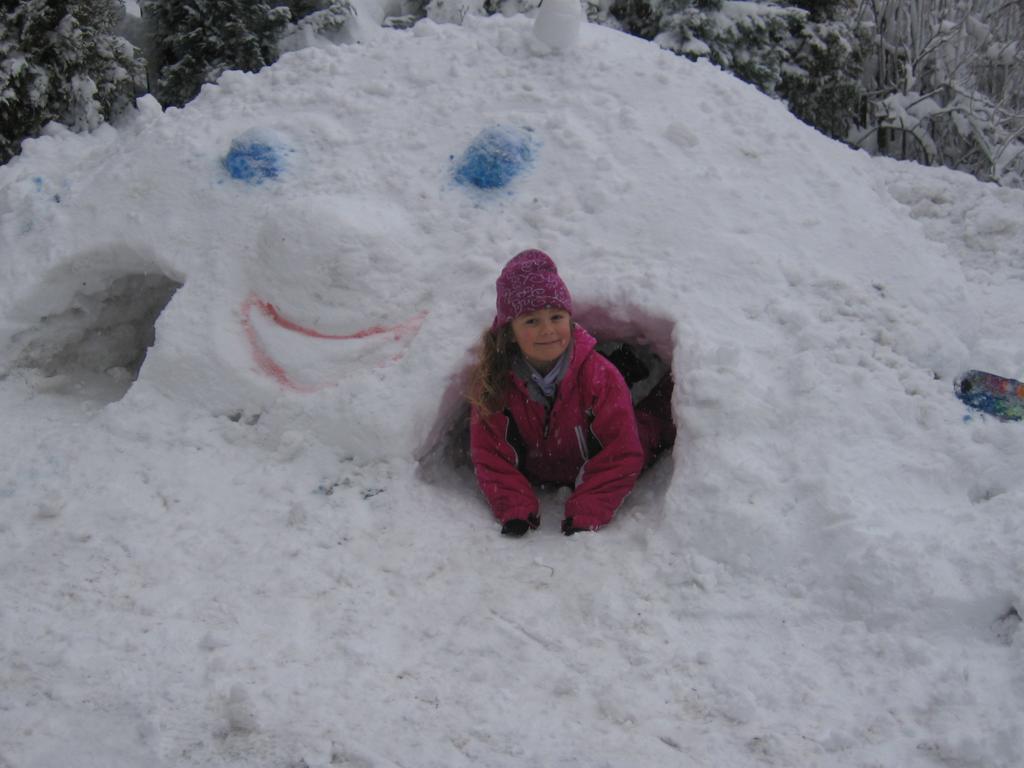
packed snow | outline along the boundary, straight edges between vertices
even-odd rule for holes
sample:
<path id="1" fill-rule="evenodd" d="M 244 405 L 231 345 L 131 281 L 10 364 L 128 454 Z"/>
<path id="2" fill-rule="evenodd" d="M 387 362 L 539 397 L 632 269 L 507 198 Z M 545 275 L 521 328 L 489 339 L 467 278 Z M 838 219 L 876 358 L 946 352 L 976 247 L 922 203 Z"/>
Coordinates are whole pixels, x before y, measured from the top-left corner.
<path id="1" fill-rule="evenodd" d="M 770 766 L 1017 768 L 1024 763 L 1024 472 L 1024 426 L 972 412 L 953 396 L 954 378 L 971 367 L 1019 378 L 1024 374 L 1024 192 L 987 186 L 961 174 L 872 158 L 824 138 L 747 84 L 619 33 L 586 23 L 564 47 L 541 42 L 526 16 L 383 31 L 360 44 L 295 51 L 259 74 L 228 73 L 185 108 L 163 111 L 147 97 L 129 122 L 81 136 L 55 126 L 0 171 L 0 628 L 0 765 L 9 768 L 440 766 Z M 542 494 L 543 526 L 519 541 L 502 538 L 465 462 L 465 383 L 477 339 L 494 314 L 493 282 L 506 259 L 530 246 L 550 252 L 572 291 L 579 321 L 602 339 L 648 344 L 675 372 L 676 448 L 642 479 L 609 528 L 568 538 L 558 532 L 564 492 Z M 532 158 L 498 186 L 458 183 L 459 162 L 481 133 L 498 127 L 529 133 Z M 227 158 L 256 136 L 275 172 L 238 179 Z"/>

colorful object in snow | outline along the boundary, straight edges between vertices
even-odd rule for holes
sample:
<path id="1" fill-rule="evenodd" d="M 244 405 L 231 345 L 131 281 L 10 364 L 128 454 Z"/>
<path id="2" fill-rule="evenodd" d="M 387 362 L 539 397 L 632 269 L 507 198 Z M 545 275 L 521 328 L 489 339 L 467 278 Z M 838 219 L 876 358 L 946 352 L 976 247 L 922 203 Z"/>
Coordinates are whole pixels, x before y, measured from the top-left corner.
<path id="1" fill-rule="evenodd" d="M 1017 421 L 1024 420 L 1024 383 L 1016 380 L 977 370 L 970 370 L 955 381 L 955 391 L 958 398 L 971 407 L 994 416 L 1003 421 Z"/>
<path id="2" fill-rule="evenodd" d="M 290 151 L 280 137 L 272 132 L 265 130 L 253 129 L 242 134 L 234 139 L 230 149 L 224 160 L 224 164 L 232 178 L 256 185 L 261 184 L 267 179 L 277 178 L 284 169 L 284 156 Z"/>
<path id="3" fill-rule="evenodd" d="M 456 183 L 471 185 L 481 189 L 497 189 L 505 186 L 533 160 L 535 148 L 535 139 L 530 129 L 501 127 L 484 129 L 473 141 L 458 162 L 455 174 Z"/>

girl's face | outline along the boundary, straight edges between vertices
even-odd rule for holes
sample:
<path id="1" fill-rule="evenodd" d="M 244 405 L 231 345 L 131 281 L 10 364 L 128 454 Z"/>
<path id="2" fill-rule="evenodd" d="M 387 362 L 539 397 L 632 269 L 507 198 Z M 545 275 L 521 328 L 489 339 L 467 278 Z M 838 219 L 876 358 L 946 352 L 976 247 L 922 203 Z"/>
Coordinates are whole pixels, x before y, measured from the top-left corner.
<path id="1" fill-rule="evenodd" d="M 564 309 L 547 308 L 520 315 L 511 322 L 513 335 L 522 354 L 533 367 L 543 373 L 547 372 L 568 347 L 571 339 L 571 316 Z"/>

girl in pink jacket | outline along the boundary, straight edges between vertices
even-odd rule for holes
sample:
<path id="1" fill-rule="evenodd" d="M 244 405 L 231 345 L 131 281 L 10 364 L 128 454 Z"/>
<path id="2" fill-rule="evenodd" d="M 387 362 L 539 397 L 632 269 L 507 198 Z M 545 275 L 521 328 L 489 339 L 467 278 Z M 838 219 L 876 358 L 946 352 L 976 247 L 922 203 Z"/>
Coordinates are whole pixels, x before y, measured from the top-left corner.
<path id="1" fill-rule="evenodd" d="M 506 265 L 497 281 L 497 313 L 491 328 L 485 332 L 471 390 L 470 449 L 476 477 L 505 535 L 520 536 L 539 525 L 538 501 L 532 484 L 549 484 L 574 488 L 566 503 L 562 530 L 567 536 L 582 530 L 595 530 L 608 523 L 634 485 L 646 462 L 652 460 L 665 436 L 661 424 L 651 425 L 659 434 L 642 440 L 629 389 L 617 367 L 595 350 L 596 339 L 572 321 L 572 299 L 552 260 L 538 249 L 520 253 Z"/>

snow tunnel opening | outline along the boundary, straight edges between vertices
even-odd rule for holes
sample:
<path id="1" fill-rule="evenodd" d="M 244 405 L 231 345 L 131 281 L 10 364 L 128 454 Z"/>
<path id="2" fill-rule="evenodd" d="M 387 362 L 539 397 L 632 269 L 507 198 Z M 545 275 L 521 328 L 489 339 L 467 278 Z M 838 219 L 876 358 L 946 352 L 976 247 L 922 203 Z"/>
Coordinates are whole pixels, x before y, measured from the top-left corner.
<path id="1" fill-rule="evenodd" d="M 666 459 L 673 453 L 676 430 L 676 418 L 672 404 L 674 386 L 672 344 L 675 322 L 629 306 L 610 310 L 584 307 L 578 308 L 574 319 L 598 340 L 597 351 L 612 361 L 629 384 L 642 439 L 645 434 L 650 441 L 646 452 L 650 460 L 623 508 L 663 496 L 671 481 L 672 462 Z M 476 482 L 470 457 L 470 406 L 467 398 L 473 367 L 472 362 L 453 377 L 442 399 L 438 417 L 421 454 L 419 465 L 420 476 L 428 483 L 476 490 Z"/>
<path id="2" fill-rule="evenodd" d="M 39 317 L 35 326 L 16 335 L 12 340 L 18 349 L 13 368 L 30 373 L 35 390 L 110 404 L 121 399 L 137 379 L 148 352 L 155 342 L 157 320 L 182 284 L 160 273 L 128 273 L 111 279 L 99 290 L 74 292 L 66 309 Z"/>

